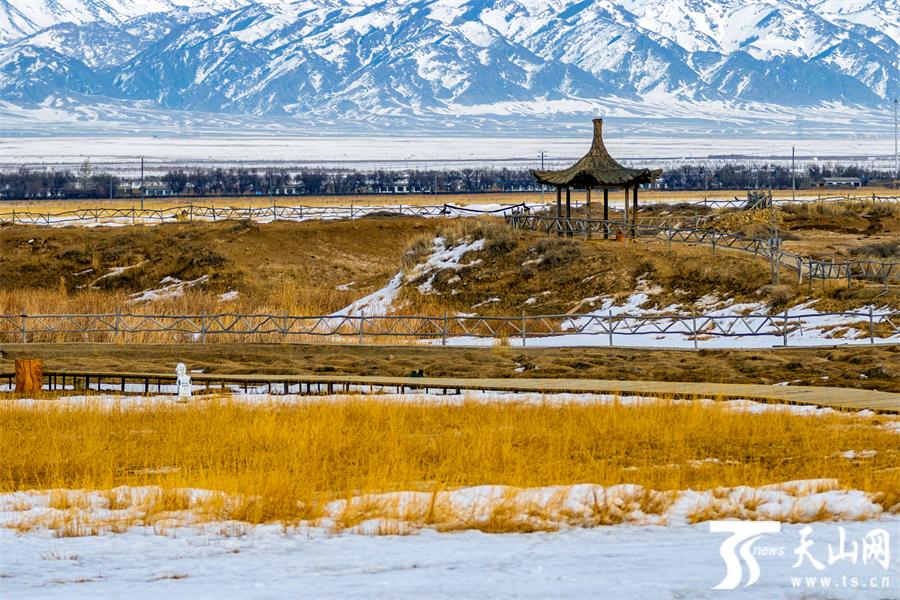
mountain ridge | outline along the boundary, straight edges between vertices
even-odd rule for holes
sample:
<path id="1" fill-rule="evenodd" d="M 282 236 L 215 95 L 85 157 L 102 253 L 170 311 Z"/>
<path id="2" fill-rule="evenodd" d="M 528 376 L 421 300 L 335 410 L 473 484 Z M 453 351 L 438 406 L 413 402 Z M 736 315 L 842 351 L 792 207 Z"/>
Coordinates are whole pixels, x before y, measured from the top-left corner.
<path id="1" fill-rule="evenodd" d="M 579 113 L 645 101 L 662 107 L 757 106 L 763 112 L 793 112 L 804 107 L 833 107 L 864 111 L 879 111 L 900 93 L 900 0 L 756 0 L 495 0 L 389 0 L 375 4 L 354 0 L 280 2 L 276 0 L 28 0 L 32 13 L 25 12 L 23 0 L 0 0 L 0 75 L 0 100 L 25 106 L 47 106 L 66 98 L 151 104 L 160 109 L 224 114 L 316 118 L 392 118 L 402 115 L 438 119 L 454 114 Z"/>

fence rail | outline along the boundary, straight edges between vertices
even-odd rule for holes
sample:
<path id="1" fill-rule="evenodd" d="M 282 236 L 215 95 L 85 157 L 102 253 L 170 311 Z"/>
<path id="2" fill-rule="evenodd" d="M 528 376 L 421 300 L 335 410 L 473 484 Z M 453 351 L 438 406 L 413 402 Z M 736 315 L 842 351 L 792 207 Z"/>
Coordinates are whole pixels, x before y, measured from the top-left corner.
<path id="1" fill-rule="evenodd" d="M 833 345 L 837 340 L 820 335 L 811 339 L 804 336 L 813 330 L 821 332 L 838 329 L 845 338 L 841 343 L 875 343 L 879 341 L 896 341 L 900 331 L 900 312 L 870 310 L 866 311 L 823 313 L 785 311 L 781 314 L 705 315 L 689 314 L 625 315 L 449 316 L 302 316 L 267 314 L 161 315 L 124 313 L 108 314 L 0 315 L 0 343 L 100 342 L 141 343 L 291 342 L 328 340 L 341 343 L 365 343 L 407 341 L 429 341 L 434 343 L 477 344 L 477 340 L 504 340 L 524 346 L 531 340 L 574 336 L 553 345 L 630 346 L 635 338 L 644 336 L 654 340 L 653 345 L 664 346 L 666 341 L 697 348 L 704 341 L 716 338 L 751 338 L 768 337 L 786 347 L 796 340 L 805 345 Z"/>
<path id="2" fill-rule="evenodd" d="M 619 231 L 635 237 L 660 238 L 671 242 L 710 245 L 714 251 L 719 248 L 736 250 L 762 257 L 795 271 L 801 284 L 805 278 L 810 282 L 815 279 L 866 280 L 878 282 L 886 285 L 900 281 L 900 262 L 866 259 L 838 261 L 819 260 L 795 254 L 776 247 L 768 239 L 754 238 L 709 228 L 670 225 L 665 219 L 643 219 L 634 224 L 619 220 L 582 219 L 536 215 L 517 212 L 506 216 L 507 223 L 516 228 L 537 231 L 549 234 L 590 237 L 595 234 L 609 237 Z"/>
<path id="3" fill-rule="evenodd" d="M 56 213 L 28 211 L 13 211 L 0 214 L 0 223 L 49 226 L 82 223 L 153 223 L 234 220 L 278 221 L 333 220 L 351 219 L 381 215 L 423 217 L 461 216 L 489 214 L 502 214 L 526 207 L 524 203 L 501 206 L 497 209 L 477 209 L 449 204 L 438 205 L 352 206 L 281 206 L 275 205 L 259 207 L 216 207 L 191 204 L 157 209 L 99 207 L 78 209 Z"/>
<path id="4" fill-rule="evenodd" d="M 375 215 L 394 215 L 420 217 L 460 216 L 483 214 L 504 214 L 528 206 L 532 208 L 545 208 L 552 205 L 529 204 L 523 203 L 505 205 L 495 210 L 473 209 L 452 204 L 375 206 L 282 206 L 274 204 L 260 207 L 219 207 L 196 205 L 191 203 L 167 208 L 136 208 L 92 207 L 60 212 L 15 211 L 0 213 L 0 223 L 50 226 L 83 223 L 159 223 L 201 220 L 207 221 L 252 219 L 262 221 L 288 220 L 292 221 L 352 219 Z M 859 200 L 882 202 L 900 202 L 900 196 L 853 196 L 848 195 L 819 198 L 775 199 L 776 204 L 820 202 L 835 202 Z M 746 199 L 736 199 L 730 200 L 698 200 L 689 203 L 720 209 L 738 209 L 746 207 Z M 576 208 L 584 203 L 574 202 Z"/>
<path id="5" fill-rule="evenodd" d="M 823 203 L 830 203 L 856 201 L 895 203 L 900 203 L 900 196 L 880 196 L 874 194 L 865 196 L 843 195 L 820 197 L 772 198 L 772 202 L 777 205 L 796 204 Z M 746 208 L 748 204 L 748 199 L 735 198 L 718 200 L 716 199 L 696 201 L 696 204 L 718 209 L 739 209 Z"/>

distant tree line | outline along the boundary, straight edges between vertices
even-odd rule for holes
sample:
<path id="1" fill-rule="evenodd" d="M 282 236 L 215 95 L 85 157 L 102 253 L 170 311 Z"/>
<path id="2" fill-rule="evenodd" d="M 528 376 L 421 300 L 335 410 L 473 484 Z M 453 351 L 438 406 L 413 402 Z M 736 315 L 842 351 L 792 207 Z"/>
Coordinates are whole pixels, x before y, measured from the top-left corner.
<path id="1" fill-rule="evenodd" d="M 793 174 L 789 166 L 778 164 L 766 164 L 760 165 L 730 163 L 718 165 L 684 165 L 664 171 L 660 180 L 660 186 L 664 189 L 682 190 L 747 189 L 791 189 L 793 176 L 799 189 L 808 188 L 817 181 L 827 177 L 858 177 L 862 184 L 876 183 L 880 184 L 892 181 L 894 174 L 890 171 L 861 167 L 857 165 L 811 164 Z"/>
<path id="2" fill-rule="evenodd" d="M 214 168 L 174 169 L 162 175 L 149 176 L 144 179 L 142 192 L 140 180 L 121 178 L 108 173 L 95 172 L 86 161 L 77 171 L 40 170 L 23 167 L 14 172 L 0 173 L 0 199 L 81 198 L 115 198 L 149 196 L 342 195 L 385 193 L 409 193 L 442 194 L 530 191 L 540 189 L 528 169 L 466 168 L 451 170 L 381 170 L 367 171 L 312 168 L 292 171 L 285 169 Z M 674 190 L 737 189 L 787 189 L 791 187 L 791 169 L 781 164 L 763 165 L 729 163 L 713 165 L 685 165 L 665 170 L 658 183 L 659 188 Z M 795 173 L 798 188 L 808 187 L 816 180 L 825 177 L 859 177 L 863 183 L 892 181 L 892 173 L 853 165 L 815 164 Z"/>

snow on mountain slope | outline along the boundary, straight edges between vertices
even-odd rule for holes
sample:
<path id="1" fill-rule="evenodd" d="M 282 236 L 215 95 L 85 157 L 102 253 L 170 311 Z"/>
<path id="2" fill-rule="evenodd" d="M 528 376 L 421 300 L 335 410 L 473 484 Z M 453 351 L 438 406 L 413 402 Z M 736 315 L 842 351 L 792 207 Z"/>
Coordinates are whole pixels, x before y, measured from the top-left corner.
<path id="1" fill-rule="evenodd" d="M 815 11 L 832 21 L 842 23 L 851 23 L 865 26 L 889 36 L 896 43 L 900 43 L 900 0 L 820 0 L 814 7 Z"/>
<path id="2" fill-rule="evenodd" d="M 87 66 L 50 49 L 26 47 L 0 48 L 0 98 L 22 102 L 38 102 L 61 90 L 67 90 L 72 93 L 93 94 L 103 92 L 103 84 Z"/>
<path id="3" fill-rule="evenodd" d="M 166 109 L 237 114 L 367 118 L 397 116 L 439 119 L 449 114 L 492 115 L 595 112 L 598 106 L 665 107 L 667 115 L 696 112 L 697 107 L 756 105 L 778 111 L 788 108 L 836 106 L 878 108 L 900 92 L 899 0 L 389 0 L 377 3 L 359 0 L 0 0 L 0 40 L 16 38 L 0 48 L 3 65 L 0 100 L 39 103 L 50 98 L 104 96 L 117 101 L 148 102 Z"/>
<path id="4" fill-rule="evenodd" d="M 250 3 L 250 0 L 0 0 L 0 43 L 35 33 L 41 29 L 64 23 L 70 23 L 78 25 L 98 21 L 114 24 L 122 23 L 133 18 L 153 13 L 165 13 L 180 9 L 188 9 L 198 14 L 219 12 L 236 8 Z"/>

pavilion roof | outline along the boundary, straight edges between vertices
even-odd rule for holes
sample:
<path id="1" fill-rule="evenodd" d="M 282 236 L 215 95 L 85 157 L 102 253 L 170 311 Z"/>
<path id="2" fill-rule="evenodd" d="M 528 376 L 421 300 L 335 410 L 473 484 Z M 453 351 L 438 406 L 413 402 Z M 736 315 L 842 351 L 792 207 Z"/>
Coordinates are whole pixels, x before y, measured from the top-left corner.
<path id="1" fill-rule="evenodd" d="M 561 170 L 533 170 L 532 173 L 539 182 L 546 185 L 582 188 L 592 187 L 599 188 L 619 188 L 654 182 L 661 174 L 662 170 L 638 169 L 630 169 L 620 164 L 613 159 L 605 147 L 602 137 L 602 119 L 593 119 L 594 129 L 593 141 L 590 151 L 572 166 Z"/>

